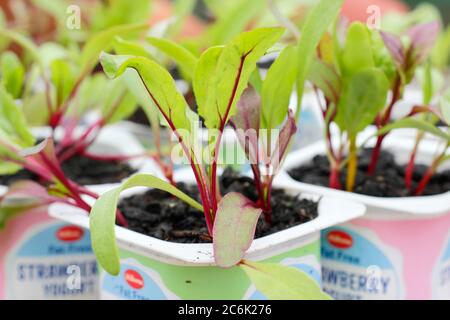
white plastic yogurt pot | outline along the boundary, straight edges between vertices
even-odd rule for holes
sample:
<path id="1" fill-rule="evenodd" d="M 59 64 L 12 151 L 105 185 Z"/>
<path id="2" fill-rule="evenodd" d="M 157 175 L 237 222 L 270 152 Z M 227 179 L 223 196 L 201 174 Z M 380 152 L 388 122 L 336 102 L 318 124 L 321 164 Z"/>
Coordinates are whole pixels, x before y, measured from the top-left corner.
<path id="1" fill-rule="evenodd" d="M 363 217 L 322 231 L 322 277 L 324 290 L 337 299 L 450 299 L 450 191 L 442 195 L 399 198 L 381 198 L 357 194 L 298 182 L 287 175 L 280 178 L 282 184 L 293 186 L 298 190 L 359 202 L 367 205 L 367 214 Z M 325 146 L 322 141 L 311 146 L 293 153 L 287 157 L 284 167 L 286 171 L 310 162 L 315 155 L 324 154 Z M 385 140 L 384 149 L 393 153 L 398 163 L 406 163 L 414 140 L 396 135 Z M 417 163 L 429 163 L 436 150 L 436 143 L 429 139 L 426 143 L 422 144 L 417 159 Z"/>
<path id="2" fill-rule="evenodd" d="M 77 226 L 49 217 L 47 208 L 39 208 L 16 215 L 7 220 L 4 228 L 0 230 L 0 299 L 97 299 L 99 294 L 98 287 L 98 276 L 97 263 L 91 247 L 89 231 Z M 113 127 L 105 129 L 99 136 L 93 147 L 93 152 L 107 148 L 127 155 L 140 154 L 144 150 L 132 135 L 118 131 Z M 147 160 L 137 159 L 129 162 L 132 167 L 141 172 L 153 172 L 153 164 Z M 95 192 L 97 188 L 103 190 L 113 187 L 113 185 L 87 186 L 87 188 Z M 0 185 L 0 192 L 6 193 L 7 188 Z M 45 133 L 46 129 L 37 129 L 35 133 Z"/>
<path id="3" fill-rule="evenodd" d="M 120 254 L 121 267 L 119 276 L 112 276 L 100 270 L 100 293 L 101 299 L 135 300 L 180 299 L 266 299 L 250 282 L 241 269 L 237 267 L 226 269 L 215 267 L 212 244 L 181 244 L 164 241 L 116 226 L 115 230 Z M 321 199 L 318 207 L 319 215 L 316 219 L 298 226 L 255 240 L 245 256 L 246 259 L 276 263 L 295 267 L 305 272 L 319 283 L 321 278 L 320 257 L 320 230 L 321 230 L 361 216 L 365 213 L 365 206 L 346 200 L 327 197 Z M 89 228 L 89 217 L 81 210 L 58 204 L 50 206 L 50 215 L 71 224 L 85 228 Z M 143 191 L 139 188 L 124 192 L 123 198 Z M 312 197 L 305 194 L 304 197 Z M 318 200 L 316 195 L 313 199 Z"/>

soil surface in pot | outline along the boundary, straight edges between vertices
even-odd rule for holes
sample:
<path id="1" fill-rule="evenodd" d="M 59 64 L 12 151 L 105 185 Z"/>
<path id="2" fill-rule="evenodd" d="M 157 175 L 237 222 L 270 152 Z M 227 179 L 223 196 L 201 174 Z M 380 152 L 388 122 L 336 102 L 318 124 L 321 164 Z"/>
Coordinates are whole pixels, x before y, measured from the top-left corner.
<path id="1" fill-rule="evenodd" d="M 405 165 L 400 165 L 396 163 L 394 156 L 390 152 L 382 151 L 377 168 L 376 174 L 372 176 L 367 175 L 367 171 L 371 160 L 372 149 L 363 149 L 359 157 L 359 163 L 358 170 L 354 192 L 361 194 L 378 197 L 404 197 L 413 196 L 413 193 L 405 187 Z M 320 155 L 313 158 L 311 162 L 305 165 L 292 169 L 288 173 L 296 180 L 305 183 L 328 187 L 329 185 L 329 162 L 326 156 Z M 436 174 L 431 180 L 423 195 L 438 195 L 450 191 L 450 170 Z M 428 166 L 417 164 L 413 176 L 412 190 L 414 191 L 428 168 Z M 345 187 L 346 170 L 343 170 L 341 177 L 341 184 Z"/>
<path id="2" fill-rule="evenodd" d="M 120 182 L 125 178 L 136 172 L 127 162 L 113 161 L 105 161 L 92 159 L 77 155 L 71 158 L 62 164 L 62 169 L 67 176 L 72 180 L 81 185 L 94 185 Z M 37 181 L 38 177 L 34 174 L 26 170 L 21 170 L 15 174 L 0 176 L 0 185 L 9 185 L 20 180 L 30 180 Z"/>
<path id="3" fill-rule="evenodd" d="M 209 243 L 211 239 L 208 234 L 203 213 L 191 207 L 182 201 L 169 195 L 165 192 L 157 190 L 150 190 L 145 193 L 125 198 L 119 203 L 119 208 L 126 218 L 129 224 L 129 228 L 134 231 L 163 240 L 180 243 Z M 273 212 L 271 225 L 267 224 L 261 216 L 256 229 L 256 238 L 262 237 L 312 220 L 318 216 L 317 202 L 299 198 L 286 193 L 282 190 L 274 189 L 272 196 L 272 204 Z M 242 176 L 230 169 L 226 169 L 219 180 L 223 194 L 231 192 L 240 192 L 253 201 L 258 199 L 252 178 Z M 197 186 L 181 183 L 177 186 L 186 193 L 200 202 Z"/>

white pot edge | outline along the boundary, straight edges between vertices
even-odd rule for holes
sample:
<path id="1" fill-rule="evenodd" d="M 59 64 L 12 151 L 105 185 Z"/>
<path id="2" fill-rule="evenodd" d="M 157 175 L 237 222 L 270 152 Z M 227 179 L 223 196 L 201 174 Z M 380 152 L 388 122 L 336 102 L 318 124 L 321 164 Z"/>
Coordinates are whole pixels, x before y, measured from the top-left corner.
<path id="1" fill-rule="evenodd" d="M 285 172 L 303 163 L 307 163 L 316 155 L 323 154 L 325 149 L 325 143 L 321 141 L 291 153 L 286 159 L 283 166 L 284 171 L 277 178 L 277 182 L 282 185 L 293 186 L 301 191 L 306 191 L 325 196 L 331 196 L 362 203 L 369 207 L 389 210 L 401 214 L 408 214 L 412 216 L 423 217 L 450 213 L 450 192 L 438 195 L 417 197 L 395 198 L 382 198 L 352 193 L 303 183 L 295 180 Z M 410 151 L 413 145 L 411 141 L 411 137 L 396 135 L 385 140 L 384 146 L 399 152 L 404 151 Z M 427 145 L 422 146 L 421 150 L 426 153 L 431 155 L 435 150 L 435 142 L 428 141 Z"/>
<path id="2" fill-rule="evenodd" d="M 319 208 L 319 216 L 314 220 L 268 236 L 254 240 L 252 245 L 244 258 L 256 260 L 262 260 L 287 250 L 297 248 L 301 243 L 318 239 L 320 230 L 363 216 L 366 210 L 364 205 L 351 201 L 334 197 L 325 197 L 320 199 Z M 167 263 L 178 265 L 205 266 L 215 266 L 212 244 L 178 244 L 160 240 L 117 226 L 115 230 L 117 240 L 120 247 L 140 253 Z M 89 229 L 89 218 L 83 210 L 65 205 L 59 204 L 54 204 L 49 209 L 50 216 Z M 299 192 L 294 186 L 287 186 L 286 189 L 292 192 Z M 123 196 L 129 195 L 143 188 L 138 188 L 132 192 L 125 192 Z M 312 197 L 318 200 L 318 196 L 308 195 Z"/>

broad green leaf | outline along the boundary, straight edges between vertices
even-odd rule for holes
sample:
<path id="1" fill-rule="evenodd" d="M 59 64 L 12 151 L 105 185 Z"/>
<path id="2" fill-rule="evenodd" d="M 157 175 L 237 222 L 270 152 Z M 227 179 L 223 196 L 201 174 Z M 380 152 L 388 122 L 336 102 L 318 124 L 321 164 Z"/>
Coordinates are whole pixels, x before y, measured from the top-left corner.
<path id="1" fill-rule="evenodd" d="M 351 76 L 362 70 L 375 67 L 369 30 L 366 25 L 359 22 L 355 22 L 350 27 L 347 33 L 345 45 L 342 55 L 342 63 L 341 68 L 345 76 Z"/>
<path id="2" fill-rule="evenodd" d="M 7 142 L 23 147 L 27 147 L 33 145 L 35 140 L 32 134 L 28 129 L 26 121 L 22 111 L 16 104 L 13 98 L 6 90 L 1 84 L 0 86 L 0 131 L 8 138 Z"/>
<path id="3" fill-rule="evenodd" d="M 22 89 L 25 76 L 25 70 L 17 55 L 9 51 L 4 53 L 1 57 L 1 81 L 6 90 L 16 99 L 20 96 Z"/>
<path id="4" fill-rule="evenodd" d="M 180 67 L 184 72 L 186 72 L 191 79 L 193 78 L 197 62 L 198 59 L 188 50 L 180 45 L 170 40 L 164 39 L 162 38 L 148 37 L 147 40 L 150 44 L 175 61 Z"/>
<path id="5" fill-rule="evenodd" d="M 84 47 L 82 51 L 80 59 L 81 69 L 81 74 L 86 74 L 94 67 L 98 60 L 99 54 L 103 51 L 108 50 L 113 44 L 113 40 L 118 36 L 125 36 L 131 34 L 135 34 L 144 31 L 148 28 L 148 24 L 131 24 L 127 25 L 114 26 L 108 29 L 100 32 L 96 34 L 91 38 L 87 42 Z"/>
<path id="6" fill-rule="evenodd" d="M 200 104 L 205 99 L 200 99 L 199 103 L 199 114 L 203 117 L 208 128 L 218 128 L 226 123 L 230 117 L 234 115 L 236 110 L 236 104 L 245 88 L 248 86 L 249 79 L 256 66 L 257 61 L 264 55 L 267 50 L 271 48 L 284 33 L 284 28 L 261 28 L 241 34 L 229 44 L 225 46 L 217 61 L 217 64 L 212 84 L 208 89 L 209 93 L 206 105 Z M 196 74 L 196 80 L 200 76 L 197 69 Z"/>
<path id="7" fill-rule="evenodd" d="M 58 106 L 62 104 L 68 97 L 72 90 L 75 84 L 76 80 L 76 76 L 75 71 L 72 65 L 68 62 L 61 59 L 57 59 L 52 62 L 50 67 L 51 69 L 51 79 L 54 86 L 56 90 L 57 102 Z"/>
<path id="8" fill-rule="evenodd" d="M 131 177 L 127 180 L 119 187 L 109 191 L 102 195 L 96 202 L 91 211 L 90 218 L 90 229 L 93 249 L 99 262 L 106 271 L 114 276 L 120 273 L 120 262 L 115 237 L 115 232 L 116 210 L 121 192 L 134 187 L 145 187 L 154 188 L 165 191 L 179 198 L 198 210 L 203 210 L 202 206 L 197 202 L 170 184 L 152 175 L 138 174 Z"/>
<path id="9" fill-rule="evenodd" d="M 262 128 L 270 130 L 276 128 L 281 125 L 287 114 L 294 84 L 296 79 L 297 71 L 297 54 L 295 46 L 288 46 L 283 50 L 270 68 L 263 83 L 261 94 L 262 106 L 262 122 Z"/>
<path id="10" fill-rule="evenodd" d="M 215 218 L 213 230 L 213 234 L 214 256 L 216 264 L 220 267 L 226 268 L 231 267 L 239 263 L 250 246 L 253 240 L 257 223 L 262 210 L 258 208 L 242 194 L 233 192 L 228 194 L 220 201 Z"/>
<path id="11" fill-rule="evenodd" d="M 372 124 L 376 116 L 384 107 L 386 103 L 389 84 L 386 77 L 383 72 L 377 69 L 368 69 L 355 74 L 345 85 L 338 105 L 336 121 L 340 128 L 348 133 L 350 137 L 354 137 L 369 125 Z"/>
<path id="12" fill-rule="evenodd" d="M 154 103 L 167 121 L 177 130 L 184 129 L 188 134 L 191 130 L 190 121 L 187 116 L 188 108 L 187 103 L 177 89 L 174 81 L 170 74 L 163 68 L 156 63 L 148 59 L 141 57 L 129 58 L 122 56 L 116 56 L 103 53 L 101 56 L 101 60 L 105 73 L 111 77 L 117 77 L 124 73 L 129 68 L 136 70 L 147 90 L 149 97 Z"/>
<path id="13" fill-rule="evenodd" d="M 154 60 L 154 58 L 151 53 L 147 50 L 146 50 L 144 46 L 136 42 L 126 40 L 119 37 L 116 37 L 114 41 L 113 46 L 115 53 L 119 55 L 140 56 L 145 57 L 149 59 Z"/>
<path id="14" fill-rule="evenodd" d="M 308 15 L 301 31 L 301 35 L 298 46 L 298 63 L 297 86 L 297 99 L 298 99 L 295 117 L 297 120 L 300 114 L 305 82 L 311 66 L 310 65 L 315 55 L 316 49 L 325 32 L 333 21 L 337 18 L 344 0 L 322 0 L 314 7 L 313 7 Z"/>
<path id="15" fill-rule="evenodd" d="M 444 131 L 440 129 L 434 125 L 424 120 L 410 117 L 410 118 L 401 119 L 380 129 L 377 133 L 378 135 L 382 135 L 391 131 L 392 130 L 397 129 L 408 128 L 415 129 L 432 134 L 449 142 L 450 142 L 450 133 Z"/>
<path id="16" fill-rule="evenodd" d="M 267 298 L 271 300 L 331 300 L 330 296 L 323 292 L 317 282 L 304 272 L 296 268 L 277 264 L 252 262 L 245 260 L 239 266 L 248 276 L 257 289 Z"/>

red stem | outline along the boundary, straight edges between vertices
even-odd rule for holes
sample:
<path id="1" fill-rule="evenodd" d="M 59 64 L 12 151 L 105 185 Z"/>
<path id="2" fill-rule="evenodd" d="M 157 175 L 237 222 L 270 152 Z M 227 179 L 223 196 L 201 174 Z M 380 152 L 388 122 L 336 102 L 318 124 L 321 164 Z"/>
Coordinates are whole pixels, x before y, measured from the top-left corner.
<path id="1" fill-rule="evenodd" d="M 445 157 L 448 146 L 444 149 L 443 153 L 438 156 L 433 162 L 431 166 L 430 166 L 420 182 L 414 193 L 417 197 L 423 194 L 431 179 L 435 173 L 443 158 Z"/>
<path id="2" fill-rule="evenodd" d="M 212 166 L 211 169 L 211 192 L 213 199 L 213 204 L 212 202 L 214 212 L 216 212 L 218 204 L 216 199 L 221 196 L 218 195 L 217 186 L 217 162 L 219 155 L 221 142 L 223 133 L 231 107 L 234 101 L 241 76 L 245 60 L 251 52 L 251 51 L 242 56 L 240 63 L 231 95 L 223 118 L 221 118 L 221 123 L 219 128 L 219 132 L 215 147 Z"/>
<path id="3" fill-rule="evenodd" d="M 201 196 L 202 200 L 202 204 L 207 225 L 210 236 L 213 234 L 213 218 L 210 206 L 210 200 L 204 182 L 204 180 L 200 178 L 201 173 L 198 169 L 192 158 L 190 151 L 179 134 L 173 123 L 171 119 L 164 111 L 159 103 L 155 98 L 150 90 L 145 86 L 148 93 L 155 104 L 169 125 L 172 131 L 176 136 L 179 142 L 182 147 L 185 154 L 187 156 L 194 174 Z M 140 77 L 143 84 L 145 85 L 145 81 L 144 81 L 139 73 L 138 73 Z"/>
<path id="4" fill-rule="evenodd" d="M 339 165 L 335 165 L 331 167 L 331 170 L 329 180 L 329 184 L 330 188 L 341 190 L 342 190 L 342 185 L 340 181 L 340 174 Z"/>
<path id="5" fill-rule="evenodd" d="M 376 123 L 378 129 L 388 124 L 389 120 L 390 121 L 393 109 L 396 103 L 400 98 L 401 84 L 402 84 L 400 76 L 397 76 L 394 86 L 392 100 L 382 118 L 378 117 Z M 372 153 L 371 160 L 368 170 L 368 175 L 373 176 L 376 170 L 379 158 L 381 151 L 383 141 L 387 134 L 378 136 L 376 145 Z"/>

